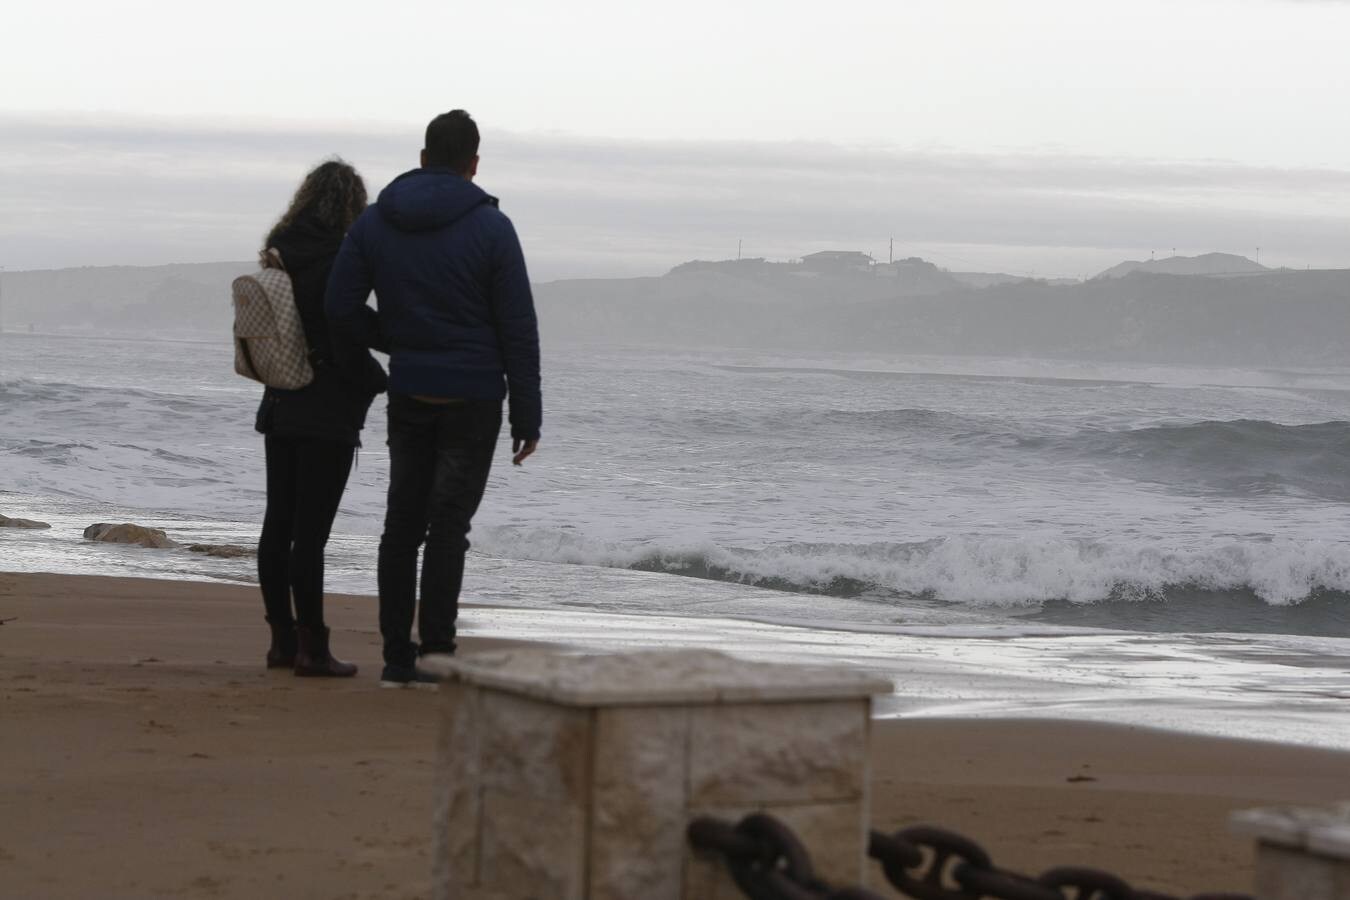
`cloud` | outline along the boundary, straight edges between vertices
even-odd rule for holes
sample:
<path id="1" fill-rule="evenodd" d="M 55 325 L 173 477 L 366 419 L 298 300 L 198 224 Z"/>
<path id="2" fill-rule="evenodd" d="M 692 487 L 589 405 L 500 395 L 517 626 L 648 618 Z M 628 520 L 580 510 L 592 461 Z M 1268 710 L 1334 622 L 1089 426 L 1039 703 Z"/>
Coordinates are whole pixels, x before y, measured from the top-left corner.
<path id="1" fill-rule="evenodd" d="M 827 247 L 856 247 L 885 255 L 894 236 L 899 255 L 921 254 L 950 267 L 1081 274 L 1150 250 L 1264 252 L 1276 264 L 1344 265 L 1343 237 L 1350 222 L 1350 171 L 1243 166 L 1219 161 L 1154 161 L 1026 154 L 992 155 L 809 143 L 618 141 L 571 136 L 487 133 L 479 182 L 498 196 L 520 230 L 536 279 L 590 275 L 656 274 L 685 259 L 731 257 L 742 240 L 749 255 L 789 258 Z M 308 167 L 335 153 L 354 162 L 375 190 L 415 161 L 421 134 L 381 125 L 298 129 L 272 123 L 0 116 L 0 265 L 21 268 L 248 258 Z"/>

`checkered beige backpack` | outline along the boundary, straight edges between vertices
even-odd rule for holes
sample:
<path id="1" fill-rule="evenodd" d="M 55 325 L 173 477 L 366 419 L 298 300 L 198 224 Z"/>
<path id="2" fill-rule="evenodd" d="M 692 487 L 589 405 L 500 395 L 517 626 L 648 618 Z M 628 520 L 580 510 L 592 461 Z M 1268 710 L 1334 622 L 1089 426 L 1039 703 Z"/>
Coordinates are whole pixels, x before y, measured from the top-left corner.
<path id="1" fill-rule="evenodd" d="M 278 250 L 268 249 L 265 263 L 258 272 L 236 278 L 232 284 L 234 311 L 235 372 L 274 388 L 290 390 L 302 388 L 313 382 L 314 374 L 309 358 L 309 351 L 294 298 L 292 282 L 285 270 Z"/>

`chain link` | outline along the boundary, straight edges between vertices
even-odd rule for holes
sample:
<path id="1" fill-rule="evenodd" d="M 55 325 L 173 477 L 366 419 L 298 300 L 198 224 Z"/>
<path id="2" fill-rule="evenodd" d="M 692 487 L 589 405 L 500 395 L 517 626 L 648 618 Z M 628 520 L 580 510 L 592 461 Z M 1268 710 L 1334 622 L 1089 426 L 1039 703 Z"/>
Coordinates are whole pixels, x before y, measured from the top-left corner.
<path id="1" fill-rule="evenodd" d="M 1040 877 L 1039 882 L 1054 888 L 1068 900 L 1141 900 L 1140 896 L 1124 881 L 1111 874 L 1092 869 L 1076 867 L 1063 867 L 1050 870 Z M 1154 895 L 1156 900 L 1177 900 L 1177 898 Z"/>
<path id="2" fill-rule="evenodd" d="M 869 854 L 881 864 L 889 882 L 907 896 L 920 900 L 1183 900 L 1179 897 L 1135 889 L 1117 876 L 1098 870 L 1080 867 L 1061 867 L 1050 870 L 1035 878 L 994 867 L 987 852 L 977 843 L 957 833 L 926 826 L 903 829 L 890 836 L 873 831 L 869 844 Z M 1238 894 L 1200 894 L 1190 900 L 1253 900 L 1249 896 Z"/>
<path id="3" fill-rule="evenodd" d="M 885 900 L 881 896 L 860 888 L 835 889 L 816 877 L 807 852 L 793 832 L 778 820 L 766 814 L 751 814 L 734 826 L 708 817 L 696 819 L 688 826 L 687 835 L 691 845 L 697 850 L 721 854 L 732 877 L 744 896 L 753 900 Z"/>
<path id="4" fill-rule="evenodd" d="M 930 826 L 915 826 L 889 834 L 874 830 L 869 836 L 868 855 L 879 863 L 888 882 L 907 897 L 917 900 L 1184 900 L 1174 896 L 1134 889 L 1119 877 L 1099 870 L 1079 867 L 1059 867 L 1033 877 L 997 868 L 984 847 L 960 833 Z M 880 895 L 861 888 L 833 888 L 816 876 L 806 849 L 790 828 L 768 814 L 756 813 L 734 825 L 708 817 L 696 819 L 688 826 L 688 841 L 698 851 L 720 854 L 743 895 L 751 900 L 884 900 Z M 1211 893 L 1195 895 L 1189 900 L 1253 900 L 1242 894 Z"/>

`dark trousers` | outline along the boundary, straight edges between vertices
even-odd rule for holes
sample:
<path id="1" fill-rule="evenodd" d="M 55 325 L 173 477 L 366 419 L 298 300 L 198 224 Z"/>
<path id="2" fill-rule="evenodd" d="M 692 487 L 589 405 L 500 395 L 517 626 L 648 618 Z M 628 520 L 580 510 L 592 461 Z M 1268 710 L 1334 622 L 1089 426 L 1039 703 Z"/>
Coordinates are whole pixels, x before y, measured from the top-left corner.
<path id="1" fill-rule="evenodd" d="M 502 418 L 500 401 L 460 401 L 444 404 L 425 403 L 405 396 L 391 395 L 388 406 L 388 440 L 390 455 L 390 481 L 387 512 L 379 550 L 380 623 L 386 664 L 411 667 L 419 654 L 455 652 L 455 626 L 471 521 L 484 494 Z M 424 543 L 419 606 L 416 595 L 418 550 Z M 420 646 L 410 639 L 415 611 L 417 617 Z"/>
<path id="2" fill-rule="evenodd" d="M 298 624 L 316 628 L 324 625 L 323 606 L 324 551 L 353 462 L 354 447 L 335 441 L 267 435 L 265 441 L 267 501 L 265 517 L 258 548 L 258 572 L 268 622 L 279 625 Z"/>

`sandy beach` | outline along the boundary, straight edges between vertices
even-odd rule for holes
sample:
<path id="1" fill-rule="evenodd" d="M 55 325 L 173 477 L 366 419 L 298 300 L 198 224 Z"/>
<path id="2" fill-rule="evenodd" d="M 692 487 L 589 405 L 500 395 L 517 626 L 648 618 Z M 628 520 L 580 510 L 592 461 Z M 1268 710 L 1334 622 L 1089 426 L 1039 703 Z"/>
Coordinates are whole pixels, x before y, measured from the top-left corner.
<path id="1" fill-rule="evenodd" d="M 242 897 L 405 898 L 425 896 L 429 884 L 430 784 L 437 706 L 434 692 L 377 690 L 379 648 L 372 597 L 331 596 L 328 609 L 337 652 L 363 666 L 353 681 L 319 682 L 263 670 L 264 630 L 255 587 L 220 584 L 73 576 L 0 574 L 0 716 L 0 883 L 12 897 Z M 1250 888 L 1250 848 L 1224 831 L 1228 812 L 1255 804 L 1313 802 L 1350 796 L 1350 754 L 1271 743 L 1230 741 L 1148 729 L 1058 721 L 924 718 L 880 720 L 873 749 L 874 825 L 885 829 L 924 821 L 963 830 L 984 844 L 1002 866 L 1030 871 L 1068 863 L 1111 868 L 1138 885 L 1179 893 Z M 491 642 L 475 637 L 466 651 Z"/>

